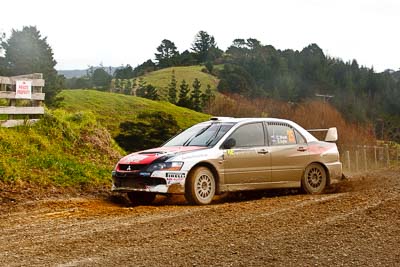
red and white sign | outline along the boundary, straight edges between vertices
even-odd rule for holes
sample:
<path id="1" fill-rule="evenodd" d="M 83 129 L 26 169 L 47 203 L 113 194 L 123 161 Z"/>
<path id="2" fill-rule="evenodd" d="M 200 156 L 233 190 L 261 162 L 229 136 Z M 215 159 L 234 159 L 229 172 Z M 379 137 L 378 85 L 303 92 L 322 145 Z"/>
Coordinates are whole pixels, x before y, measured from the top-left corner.
<path id="1" fill-rule="evenodd" d="M 20 99 L 31 99 L 32 95 L 32 90 L 31 92 L 32 85 L 31 87 L 32 83 L 31 81 L 18 81 L 17 79 L 16 84 L 16 93 L 15 98 Z"/>

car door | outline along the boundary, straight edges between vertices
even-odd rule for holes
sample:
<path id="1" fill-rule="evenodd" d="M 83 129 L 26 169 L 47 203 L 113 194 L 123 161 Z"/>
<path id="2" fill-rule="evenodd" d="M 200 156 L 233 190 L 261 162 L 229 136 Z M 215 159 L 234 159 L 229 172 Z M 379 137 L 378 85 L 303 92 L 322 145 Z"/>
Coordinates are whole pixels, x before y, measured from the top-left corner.
<path id="1" fill-rule="evenodd" d="M 271 181 L 279 183 L 282 182 L 287 182 L 300 181 L 304 169 L 309 163 L 309 157 L 308 146 L 305 140 L 297 130 L 288 124 L 279 122 L 269 122 L 267 127 L 270 144 L 269 150 L 271 155 L 271 173 L 272 177 Z"/>
<path id="2" fill-rule="evenodd" d="M 266 130 L 262 122 L 258 122 L 254 123 L 250 123 L 242 125 L 231 134 L 226 140 L 233 138 L 237 144 L 234 147 L 224 150 L 224 174 L 226 184 L 264 183 L 270 181 L 271 177 L 271 167 L 270 169 L 271 159 L 266 140 Z"/>

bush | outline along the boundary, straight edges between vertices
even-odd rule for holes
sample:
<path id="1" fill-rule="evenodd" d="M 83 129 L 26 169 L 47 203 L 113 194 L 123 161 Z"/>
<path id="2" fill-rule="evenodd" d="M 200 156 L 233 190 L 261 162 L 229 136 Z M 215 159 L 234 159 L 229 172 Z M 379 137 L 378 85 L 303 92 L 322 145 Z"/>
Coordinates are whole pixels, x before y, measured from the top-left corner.
<path id="1" fill-rule="evenodd" d="M 120 124 L 120 129 L 121 131 L 115 139 L 118 144 L 125 150 L 130 152 L 150 148 L 157 147 L 176 134 L 180 130 L 176 120 L 174 119 L 172 115 L 161 111 L 157 112 L 141 112 L 137 117 L 137 121 L 125 121 Z"/>

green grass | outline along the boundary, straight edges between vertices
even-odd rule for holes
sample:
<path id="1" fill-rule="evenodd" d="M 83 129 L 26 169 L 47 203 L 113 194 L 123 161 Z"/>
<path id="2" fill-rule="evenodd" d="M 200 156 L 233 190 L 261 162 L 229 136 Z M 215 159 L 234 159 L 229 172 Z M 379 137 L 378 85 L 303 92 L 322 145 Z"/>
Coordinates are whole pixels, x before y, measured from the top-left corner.
<path id="1" fill-rule="evenodd" d="M 208 120 L 211 116 L 202 113 L 196 112 L 192 110 L 176 106 L 167 102 L 161 101 L 154 101 L 143 98 L 120 94 L 115 93 L 103 92 L 92 90 L 64 90 L 58 95 L 64 98 L 60 105 L 61 108 L 69 112 L 88 111 L 92 112 L 100 123 L 108 129 L 114 138 L 119 132 L 119 123 L 126 121 L 135 121 L 137 114 L 144 111 L 148 111 L 152 112 L 157 111 L 163 111 L 173 116 L 176 120 L 180 128 L 186 128 L 201 121 Z"/>
<path id="2" fill-rule="evenodd" d="M 62 186 L 80 186 L 104 184 L 110 184 L 110 172 L 123 151 L 117 146 L 107 131 L 98 124 L 93 114 L 89 112 L 67 113 L 61 110 L 47 111 L 46 115 L 37 123 L 32 126 L 22 126 L 11 128 L 0 128 L 0 148 L 1 152 L 0 171 L 0 182 L 12 183 L 24 181 L 44 185 L 48 184 Z"/>
<path id="3" fill-rule="evenodd" d="M 212 89 L 216 89 L 219 81 L 216 77 L 211 75 L 203 72 L 200 70 L 206 67 L 202 66 L 188 66 L 186 67 L 173 67 L 167 68 L 152 72 L 142 76 L 147 83 L 152 85 L 161 90 L 161 92 L 166 92 L 169 83 L 170 83 L 173 70 L 175 72 L 175 76 L 179 87 L 179 85 L 183 79 L 191 86 L 196 77 L 201 83 L 203 91 L 209 83 Z"/>
<path id="4" fill-rule="evenodd" d="M 126 121 L 135 121 L 138 113 L 145 111 L 163 111 L 172 115 L 182 129 L 199 122 L 209 119 L 209 115 L 200 113 L 165 102 L 153 101 L 147 99 L 119 94 L 89 90 L 65 90 L 58 95 L 64 98 L 60 103 L 60 107 L 55 110 L 47 110 L 43 118 L 37 123 L 31 126 L 22 126 L 11 128 L 0 128 L 0 183 L 9 183 L 32 182 L 42 185 L 71 186 L 78 187 L 96 185 L 110 185 L 110 173 L 118 159 L 126 153 L 115 143 L 114 138 L 119 132 L 119 123 Z"/>

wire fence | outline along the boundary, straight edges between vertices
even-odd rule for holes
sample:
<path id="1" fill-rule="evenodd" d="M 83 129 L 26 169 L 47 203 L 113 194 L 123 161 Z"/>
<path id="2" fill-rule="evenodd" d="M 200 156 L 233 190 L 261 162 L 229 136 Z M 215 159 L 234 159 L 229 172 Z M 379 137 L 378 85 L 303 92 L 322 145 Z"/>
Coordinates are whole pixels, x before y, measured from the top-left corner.
<path id="1" fill-rule="evenodd" d="M 378 146 L 356 145 L 358 146 L 350 146 L 344 147 L 340 149 L 341 156 L 341 160 L 343 165 L 343 170 L 350 172 L 360 172 L 384 168 L 400 166 L 400 148 L 392 148 L 388 145 Z"/>

